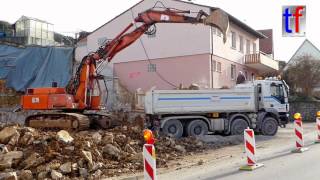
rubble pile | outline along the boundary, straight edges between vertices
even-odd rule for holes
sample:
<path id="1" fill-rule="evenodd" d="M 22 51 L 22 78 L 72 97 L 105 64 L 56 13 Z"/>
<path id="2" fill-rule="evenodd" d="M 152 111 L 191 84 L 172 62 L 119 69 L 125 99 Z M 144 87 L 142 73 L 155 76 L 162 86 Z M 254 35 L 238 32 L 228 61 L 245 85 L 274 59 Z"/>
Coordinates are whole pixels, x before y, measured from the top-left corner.
<path id="1" fill-rule="evenodd" d="M 0 128 L 0 179 L 43 179 L 47 178 L 56 179 L 96 179 L 114 176 L 124 173 L 133 173 L 143 170 L 142 149 L 143 145 L 142 128 L 136 125 L 130 125 L 120 126 L 110 130 L 92 130 L 76 132 L 70 132 L 63 130 L 42 130 L 16 125 L 13 125 Z M 168 160 L 174 160 L 182 157 L 187 154 L 202 151 L 206 146 L 200 141 L 194 138 L 185 138 L 177 140 L 167 137 L 162 137 L 156 141 L 156 149 L 158 167 L 167 167 Z"/>

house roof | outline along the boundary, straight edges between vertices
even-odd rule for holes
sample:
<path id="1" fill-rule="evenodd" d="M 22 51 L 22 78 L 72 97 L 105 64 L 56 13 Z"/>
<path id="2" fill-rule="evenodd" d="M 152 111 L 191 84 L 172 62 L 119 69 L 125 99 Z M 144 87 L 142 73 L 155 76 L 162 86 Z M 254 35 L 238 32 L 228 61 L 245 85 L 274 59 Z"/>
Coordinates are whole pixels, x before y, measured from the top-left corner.
<path id="1" fill-rule="evenodd" d="M 317 59 L 320 59 L 320 51 L 312 42 L 307 39 L 306 38 L 303 42 L 295 52 L 290 59 L 287 64 L 285 68 L 283 69 L 286 70 L 288 66 L 295 58 L 299 56 L 299 54 L 308 54 L 312 56 Z"/>
<path id="2" fill-rule="evenodd" d="M 241 21 L 230 14 L 226 12 L 228 15 L 230 22 L 232 22 L 252 34 L 259 38 L 267 38 L 265 35 L 255 30 L 246 24 Z M 140 1 L 128 9 L 110 20 L 93 31 L 89 34 L 93 33 L 101 28 L 114 20 L 128 11 L 138 5 L 144 1 L 145 0 L 142 0 Z M 171 0 L 174 1 L 180 2 L 182 3 L 191 4 L 197 6 L 205 7 L 210 9 L 213 10 L 219 9 L 220 8 L 205 5 L 193 3 L 194 2 L 188 2 L 180 0 Z"/>

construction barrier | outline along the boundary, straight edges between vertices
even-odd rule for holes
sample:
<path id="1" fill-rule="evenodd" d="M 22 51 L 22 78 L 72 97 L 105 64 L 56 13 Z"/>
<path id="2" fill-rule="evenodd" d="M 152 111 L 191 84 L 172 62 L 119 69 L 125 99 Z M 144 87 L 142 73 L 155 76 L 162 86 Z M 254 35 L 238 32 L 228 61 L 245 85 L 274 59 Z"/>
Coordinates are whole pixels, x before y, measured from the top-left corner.
<path id="1" fill-rule="evenodd" d="M 240 167 L 240 170 L 244 170 L 251 171 L 255 169 L 263 166 L 263 164 L 259 163 L 257 163 L 257 160 L 255 155 L 256 151 L 255 140 L 254 132 L 252 129 L 248 128 L 244 130 L 244 138 L 245 150 L 247 158 L 247 165 Z"/>
<path id="2" fill-rule="evenodd" d="M 302 121 L 301 114 L 299 113 L 295 113 L 294 116 L 294 120 L 295 118 L 294 124 L 296 139 L 296 148 L 293 150 L 291 151 L 294 153 L 302 153 L 302 152 L 307 150 L 309 149 L 304 147 L 303 132 Z"/>
<path id="3" fill-rule="evenodd" d="M 144 180 L 156 180 L 156 164 L 155 149 L 153 144 L 144 144 L 143 148 L 143 152 L 144 170 Z"/>

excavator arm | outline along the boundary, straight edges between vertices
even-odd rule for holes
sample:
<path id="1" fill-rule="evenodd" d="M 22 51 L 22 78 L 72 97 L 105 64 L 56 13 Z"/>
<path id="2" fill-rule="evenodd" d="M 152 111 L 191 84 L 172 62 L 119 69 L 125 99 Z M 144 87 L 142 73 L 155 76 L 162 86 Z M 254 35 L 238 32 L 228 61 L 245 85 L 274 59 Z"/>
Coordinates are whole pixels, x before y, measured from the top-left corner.
<path id="1" fill-rule="evenodd" d="M 75 100 L 79 105 L 79 109 L 97 109 L 97 101 L 101 101 L 99 96 L 93 97 L 92 95 L 94 88 L 94 79 L 98 83 L 99 76 L 96 73 L 96 65 L 97 61 L 104 60 L 110 62 L 115 55 L 133 43 L 149 30 L 149 28 L 155 24 L 160 23 L 185 23 L 198 24 L 200 23 L 218 28 L 224 35 L 224 43 L 226 40 L 226 34 L 229 24 L 227 13 L 219 9 L 215 10 L 209 15 L 202 10 L 198 12 L 196 17 L 187 16 L 186 14 L 190 14 L 190 11 L 183 11 L 167 9 L 162 11 L 150 9 L 142 13 L 138 14 L 133 23 L 131 23 L 118 35 L 115 38 L 99 48 L 96 52 L 90 54 L 84 57 L 74 77 L 70 81 L 67 87 L 67 92 L 74 95 Z M 143 23 L 131 32 L 128 32 L 130 28 L 134 26 L 134 23 Z"/>

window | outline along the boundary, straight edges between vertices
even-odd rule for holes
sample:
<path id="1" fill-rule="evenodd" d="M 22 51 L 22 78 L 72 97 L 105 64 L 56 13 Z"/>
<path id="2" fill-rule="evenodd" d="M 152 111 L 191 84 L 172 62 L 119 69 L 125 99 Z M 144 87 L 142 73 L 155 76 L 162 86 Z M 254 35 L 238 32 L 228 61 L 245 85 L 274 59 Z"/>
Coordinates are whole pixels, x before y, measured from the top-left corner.
<path id="1" fill-rule="evenodd" d="M 253 53 L 256 53 L 256 43 L 253 43 Z"/>
<path id="2" fill-rule="evenodd" d="M 239 49 L 240 47 L 239 51 L 242 52 L 243 52 L 243 36 L 239 36 L 240 45 Z"/>
<path id="3" fill-rule="evenodd" d="M 156 64 L 148 64 L 148 72 L 156 72 Z"/>
<path id="4" fill-rule="evenodd" d="M 231 79 L 234 80 L 236 75 L 236 66 L 232 64 L 231 67 Z"/>
<path id="5" fill-rule="evenodd" d="M 250 42 L 247 38 L 246 43 L 246 54 L 250 54 Z"/>
<path id="6" fill-rule="evenodd" d="M 217 72 L 221 72 L 221 62 L 217 62 Z"/>
<path id="7" fill-rule="evenodd" d="M 284 103 L 284 93 L 283 86 L 280 84 L 278 84 L 272 83 L 270 87 L 270 92 L 272 97 L 276 98 L 280 103 Z"/>
<path id="8" fill-rule="evenodd" d="M 212 70 L 213 72 L 217 71 L 217 62 L 214 60 L 212 60 Z"/>
<path id="9" fill-rule="evenodd" d="M 231 47 L 235 49 L 236 49 L 236 33 L 231 31 L 231 38 L 232 42 Z"/>

